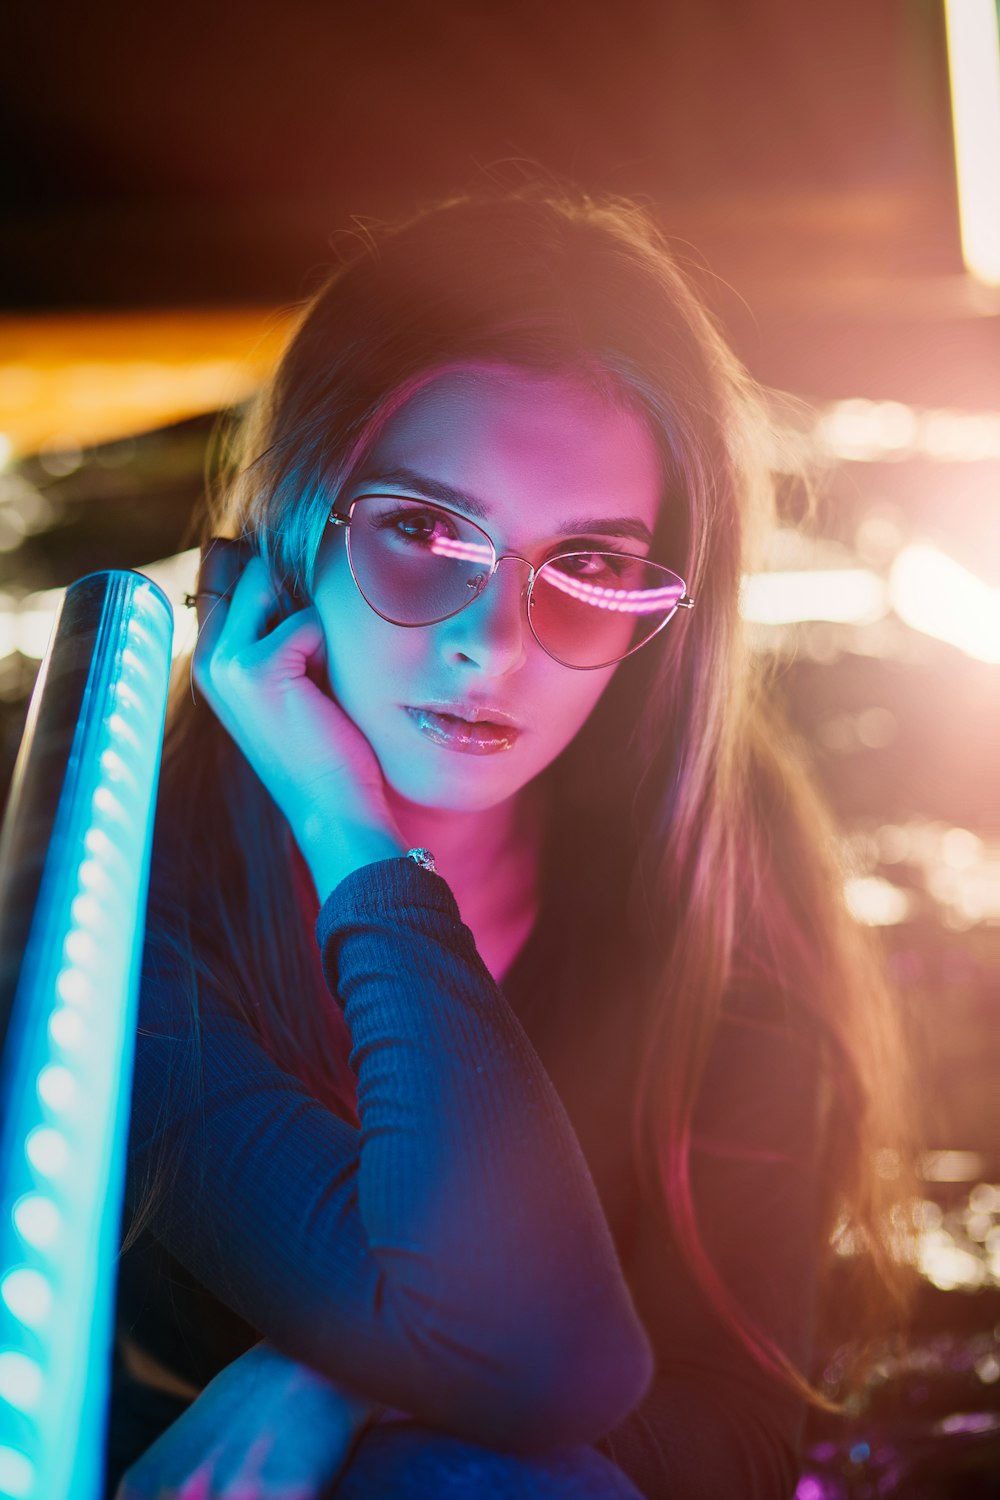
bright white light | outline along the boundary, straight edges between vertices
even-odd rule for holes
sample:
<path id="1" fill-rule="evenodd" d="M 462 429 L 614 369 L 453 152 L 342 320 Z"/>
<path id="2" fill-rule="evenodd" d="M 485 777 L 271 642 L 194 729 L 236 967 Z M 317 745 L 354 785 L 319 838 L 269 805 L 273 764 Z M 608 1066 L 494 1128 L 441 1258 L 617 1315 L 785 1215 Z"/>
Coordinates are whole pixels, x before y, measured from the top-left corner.
<path id="1" fill-rule="evenodd" d="M 46 1066 L 40 1071 L 37 1081 L 37 1089 L 39 1096 L 46 1105 L 55 1112 L 64 1110 L 71 1105 L 76 1094 L 76 1081 L 70 1069 L 59 1065 L 51 1064 Z"/>
<path id="2" fill-rule="evenodd" d="M 25 1455 L 5 1445 L 0 1445 L 0 1493 L 11 1500 L 27 1500 L 34 1490 L 36 1474 L 34 1466 Z"/>
<path id="3" fill-rule="evenodd" d="M 892 566 L 889 583 L 892 604 L 900 618 L 917 630 L 954 645 L 973 658 L 991 663 L 1000 663 L 1000 589 L 992 588 L 970 571 L 932 546 L 913 545 L 903 549 Z"/>
<path id="4" fill-rule="evenodd" d="M 132 727 L 124 719 L 120 713 L 114 713 L 109 716 L 108 727 L 119 741 L 123 740 L 127 742 L 130 748 L 135 749 L 139 748 L 140 744 L 139 738 Z"/>
<path id="5" fill-rule="evenodd" d="M 0 1295 L 12 1314 L 26 1326 L 37 1329 L 45 1322 L 51 1310 L 53 1298 L 51 1282 L 38 1271 L 30 1268 L 17 1268 L 8 1272 L 0 1282 Z"/>
<path id="6" fill-rule="evenodd" d="M 941 837 L 941 858 L 946 865 L 958 870 L 973 869 L 983 859 L 985 851 L 983 840 L 969 830 L 961 827 L 954 827 L 947 830 Z"/>
<path id="7" fill-rule="evenodd" d="M 125 816 L 125 810 L 122 803 L 111 791 L 107 786 L 99 786 L 94 793 L 93 800 L 94 807 L 108 817 L 120 820 Z"/>
<path id="8" fill-rule="evenodd" d="M 926 869 L 925 878 L 928 891 L 943 908 L 943 917 L 947 924 L 958 930 L 982 921 L 1000 921 L 1000 866 L 985 857 L 981 862 L 969 869 L 961 869 L 942 864 L 932 865 Z"/>
<path id="9" fill-rule="evenodd" d="M 73 1005 L 83 1005 L 92 998 L 92 988 L 90 982 L 77 968 L 67 968 L 59 974 L 56 984 L 56 993 L 65 1003 Z"/>
<path id="10" fill-rule="evenodd" d="M 52 1127 L 43 1126 L 34 1128 L 29 1134 L 25 1143 L 25 1152 L 32 1166 L 41 1174 L 48 1177 L 56 1177 L 62 1174 L 68 1162 L 69 1154 L 68 1142 L 61 1132 Z"/>
<path id="11" fill-rule="evenodd" d="M 945 0 L 945 9 L 961 234 L 964 259 L 971 273 L 987 285 L 1000 285 L 1000 32 L 995 0 Z"/>
<path id="12" fill-rule="evenodd" d="M 837 457 L 863 462 L 890 457 L 893 453 L 904 457 L 915 447 L 918 435 L 918 418 L 913 408 L 896 401 L 873 401 L 862 398 L 835 401 L 821 416 L 817 425 L 817 437 L 822 446 Z"/>
<path id="13" fill-rule="evenodd" d="M 954 1150 L 943 1150 L 926 1153 L 922 1157 L 920 1170 L 925 1181 L 951 1182 L 976 1181 L 982 1174 L 984 1163 L 983 1159 L 978 1153 Z"/>
<path id="14" fill-rule="evenodd" d="M 852 878 L 845 882 L 845 894 L 848 906 L 856 920 L 871 926 L 889 926 L 904 922 L 910 914 L 911 900 L 907 892 L 876 876 Z"/>
<path id="15" fill-rule="evenodd" d="M 52 1012 L 48 1027 L 50 1038 L 62 1049 L 68 1051 L 78 1047 L 85 1035 L 84 1025 L 77 1010 L 65 1005 L 61 1005 Z"/>
<path id="16" fill-rule="evenodd" d="M 0 1397 L 16 1409 L 29 1414 L 37 1407 L 43 1391 L 44 1379 L 42 1369 L 34 1360 L 15 1350 L 7 1349 L 0 1352 Z"/>
<path id="17" fill-rule="evenodd" d="M 986 1269 L 982 1262 L 975 1254 L 960 1247 L 943 1228 L 921 1236 L 918 1242 L 917 1262 L 920 1270 L 939 1289 L 947 1291 L 959 1287 L 974 1288 L 982 1285 L 986 1278 Z"/>
<path id="18" fill-rule="evenodd" d="M 1000 1212 L 1000 1185 L 984 1183 L 978 1183 L 972 1190 L 969 1196 L 969 1204 L 974 1212 L 991 1214 Z"/>
<path id="19" fill-rule="evenodd" d="M 993 413 L 943 409 L 925 409 L 919 421 L 919 451 L 930 459 L 948 463 L 961 462 L 984 462 L 1000 458 L 1000 415 Z"/>
<path id="20" fill-rule="evenodd" d="M 107 859 L 114 851 L 115 846 L 110 838 L 103 830 L 96 828 L 89 828 L 84 838 L 84 844 L 90 853 L 100 859 Z"/>
<path id="21" fill-rule="evenodd" d="M 55 1242 L 60 1226 L 60 1216 L 59 1211 L 52 1199 L 41 1194 L 32 1194 L 21 1198 L 15 1206 L 12 1216 L 18 1233 L 25 1242 L 38 1249 L 43 1249 Z"/>
<path id="22" fill-rule="evenodd" d="M 862 569 L 839 569 L 789 572 L 771 572 L 752 575 L 744 579 L 741 597 L 741 613 L 746 620 L 763 624 L 782 624 L 808 620 L 819 620 L 861 624 L 871 623 L 886 615 L 888 603 L 885 585 L 875 574 Z"/>
<path id="23" fill-rule="evenodd" d="M 103 914 L 106 909 L 92 896 L 86 894 L 75 897 L 71 905 L 71 918 L 82 927 L 93 927 L 99 924 Z"/>
<path id="24" fill-rule="evenodd" d="M 57 602 L 53 602 L 49 608 L 23 608 L 17 612 L 12 623 L 16 650 L 28 658 L 40 661 L 45 654 L 55 620 Z"/>
<path id="25" fill-rule="evenodd" d="M 127 768 L 119 753 L 109 748 L 102 752 L 100 759 L 101 768 L 114 780 L 118 780 L 127 775 Z"/>
<path id="26" fill-rule="evenodd" d="M 94 961 L 98 955 L 97 945 L 92 937 L 88 934 L 78 930 L 73 930 L 67 936 L 64 943 L 64 952 L 72 964 L 85 965 Z"/>
<path id="27" fill-rule="evenodd" d="M 78 876 L 81 885 L 98 895 L 103 896 L 107 894 L 110 887 L 110 883 L 107 873 L 97 859 L 87 858 L 80 866 Z"/>
<path id="28" fill-rule="evenodd" d="M 1000 458 L 1000 413 L 950 408 L 920 408 L 893 401 L 875 401 L 864 398 L 849 398 L 830 403 L 818 416 L 813 438 L 821 454 L 839 460 L 865 463 L 902 461 L 920 458 L 949 463 L 987 463 Z"/>

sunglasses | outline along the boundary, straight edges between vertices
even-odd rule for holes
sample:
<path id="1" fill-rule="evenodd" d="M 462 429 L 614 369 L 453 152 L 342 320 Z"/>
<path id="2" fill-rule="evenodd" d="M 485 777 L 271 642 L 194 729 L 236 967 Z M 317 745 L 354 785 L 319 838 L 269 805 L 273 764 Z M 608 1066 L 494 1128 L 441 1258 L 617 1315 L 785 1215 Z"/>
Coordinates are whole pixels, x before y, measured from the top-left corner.
<path id="1" fill-rule="evenodd" d="M 357 496 L 344 514 L 334 508 L 327 523 L 344 529 L 351 575 L 364 599 L 382 619 L 405 628 L 428 626 L 457 615 L 481 596 L 503 560 L 519 560 L 530 568 L 525 604 L 529 627 L 538 645 L 554 660 L 577 671 L 610 666 L 635 653 L 663 629 L 679 608 L 692 609 L 694 602 L 680 576 L 654 561 L 617 550 L 577 549 L 553 555 L 536 568 L 516 553 L 499 555 L 489 533 L 463 515 L 432 502 L 382 493 Z"/>

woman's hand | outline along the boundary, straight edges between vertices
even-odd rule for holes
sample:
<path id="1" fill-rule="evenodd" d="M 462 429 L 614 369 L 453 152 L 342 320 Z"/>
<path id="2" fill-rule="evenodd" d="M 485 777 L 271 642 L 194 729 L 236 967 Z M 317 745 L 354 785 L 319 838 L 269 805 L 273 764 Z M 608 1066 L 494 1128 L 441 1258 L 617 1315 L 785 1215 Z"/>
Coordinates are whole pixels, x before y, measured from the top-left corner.
<path id="1" fill-rule="evenodd" d="M 197 686 L 287 818 L 314 875 L 321 900 L 340 876 L 358 865 L 403 853 L 406 846 L 388 807 L 381 768 L 370 743 L 327 691 L 325 641 L 318 613 L 313 606 L 298 610 L 267 630 L 280 604 L 264 561 L 254 554 L 239 572 L 234 585 L 218 598 L 199 596 L 200 631 L 192 668 Z M 241 558 L 237 543 L 214 539 L 213 584 L 228 584 Z"/>
<path id="2" fill-rule="evenodd" d="M 123 1476 L 114 1500 L 317 1500 L 341 1474 L 364 1430 L 379 1418 L 383 1409 L 351 1394 L 264 1342 L 259 1344 L 221 1371 L 190 1406 Z"/>

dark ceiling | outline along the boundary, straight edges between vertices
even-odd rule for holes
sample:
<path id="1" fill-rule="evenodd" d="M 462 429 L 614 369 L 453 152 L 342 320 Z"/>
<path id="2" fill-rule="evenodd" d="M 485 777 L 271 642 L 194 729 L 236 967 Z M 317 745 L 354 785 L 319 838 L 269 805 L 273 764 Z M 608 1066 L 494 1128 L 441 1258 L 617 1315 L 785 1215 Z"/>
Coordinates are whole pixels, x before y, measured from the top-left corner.
<path id="1" fill-rule="evenodd" d="M 764 284 L 786 274 L 936 276 L 960 269 L 953 209 L 944 42 L 939 0 L 750 0 L 585 0 L 540 6 L 536 0 L 431 0 L 427 4 L 206 3 L 80 5 L 39 0 L 9 22 L 0 64 L 0 121 L 9 151 L 3 197 L 3 302 L 10 308 L 143 305 L 296 297 L 325 255 L 330 233 L 359 217 L 392 215 L 425 197 L 464 186 L 498 163 L 533 162 L 593 187 L 641 195 L 655 202 L 670 233 L 694 244 L 724 278 Z"/>

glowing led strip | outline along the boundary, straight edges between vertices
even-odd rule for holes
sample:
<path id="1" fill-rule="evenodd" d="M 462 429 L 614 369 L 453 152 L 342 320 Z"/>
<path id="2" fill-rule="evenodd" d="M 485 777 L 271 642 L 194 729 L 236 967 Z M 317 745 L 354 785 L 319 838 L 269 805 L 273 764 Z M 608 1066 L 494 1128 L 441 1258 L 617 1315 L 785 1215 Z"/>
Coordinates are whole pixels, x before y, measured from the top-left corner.
<path id="1" fill-rule="evenodd" d="M 15 1500 L 95 1500 L 101 1490 L 110 1344 L 130 1093 L 136 994 L 141 956 L 151 834 L 170 658 L 172 619 L 166 596 L 140 574 L 111 573 L 22 965 L 2 1063 L 3 1136 L 0 1174 L 0 1495 Z M 53 659 L 58 626 L 45 663 Z"/>
<path id="2" fill-rule="evenodd" d="M 544 574 L 546 583 L 579 601 L 600 609 L 630 613 L 655 613 L 674 607 L 685 591 L 681 583 L 654 589 L 633 590 L 617 589 L 588 584 L 585 580 L 569 578 L 552 570 Z"/>
<path id="3" fill-rule="evenodd" d="M 683 585 L 673 585 L 657 589 L 630 590 L 609 588 L 559 574 L 553 569 L 547 569 L 544 574 L 545 582 L 579 601 L 598 608 L 627 613 L 654 613 L 673 606 L 685 591 Z M 489 549 L 481 544 L 449 538 L 437 538 L 431 542 L 431 551 L 440 556 L 468 561 L 491 563 L 492 559 Z"/>
<path id="4" fill-rule="evenodd" d="M 431 541 L 430 549 L 435 555 L 480 563 L 488 566 L 492 564 L 492 554 L 490 548 L 485 544 L 473 542 L 466 542 L 456 538 L 436 538 Z"/>

